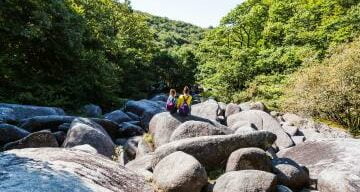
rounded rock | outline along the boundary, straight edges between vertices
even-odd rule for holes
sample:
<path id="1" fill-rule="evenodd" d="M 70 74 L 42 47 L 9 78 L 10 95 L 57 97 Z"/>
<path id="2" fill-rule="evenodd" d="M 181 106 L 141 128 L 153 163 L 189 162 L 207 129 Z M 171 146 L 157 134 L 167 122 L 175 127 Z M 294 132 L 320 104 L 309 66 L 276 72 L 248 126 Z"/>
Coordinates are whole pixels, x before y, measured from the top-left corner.
<path id="1" fill-rule="evenodd" d="M 271 161 L 264 150 L 257 148 L 243 148 L 233 152 L 230 156 L 228 160 L 226 168 L 226 172 L 244 170 L 252 169 L 253 170 L 259 170 L 269 172 L 271 171 Z"/>
<path id="2" fill-rule="evenodd" d="M 178 151 L 171 154 L 166 157 L 160 161 L 157 165 L 154 170 L 154 179 L 155 183 L 159 189 L 165 192 L 200 192 L 203 187 L 207 184 L 207 175 L 204 167 L 193 157 L 183 152 Z"/>

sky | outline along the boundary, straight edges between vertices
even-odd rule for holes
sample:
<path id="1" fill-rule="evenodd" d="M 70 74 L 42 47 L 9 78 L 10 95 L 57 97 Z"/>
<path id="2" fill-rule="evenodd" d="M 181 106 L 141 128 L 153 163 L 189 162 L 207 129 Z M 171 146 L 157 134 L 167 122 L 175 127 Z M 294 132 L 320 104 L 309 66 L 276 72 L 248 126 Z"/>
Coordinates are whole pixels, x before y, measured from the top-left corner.
<path id="1" fill-rule="evenodd" d="M 213 26 L 214 27 L 218 25 L 222 17 L 224 16 L 237 5 L 245 0 L 131 0 L 131 2 L 133 9 L 149 13 L 155 15 L 160 16 L 167 17 L 173 20 L 178 20 L 183 21 L 194 24 L 198 26 L 205 27 Z"/>

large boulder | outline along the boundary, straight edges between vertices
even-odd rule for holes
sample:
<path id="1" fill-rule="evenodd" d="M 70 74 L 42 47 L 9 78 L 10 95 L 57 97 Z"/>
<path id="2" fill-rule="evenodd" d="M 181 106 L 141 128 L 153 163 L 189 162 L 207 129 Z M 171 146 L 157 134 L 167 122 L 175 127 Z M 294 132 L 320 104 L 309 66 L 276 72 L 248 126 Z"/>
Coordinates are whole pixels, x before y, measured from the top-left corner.
<path id="1" fill-rule="evenodd" d="M 98 191 L 109 192 L 113 191 L 126 192 L 153 192 L 153 189 L 145 182 L 144 178 L 129 170 L 119 165 L 115 162 L 98 155 L 74 149 L 52 148 L 41 148 L 37 149 L 32 149 L 12 150 L 0 154 L 0 167 L 2 167 L 0 181 L 0 191 L 76 191 L 81 192 Z"/>
<path id="2" fill-rule="evenodd" d="M 88 104 L 88 105 L 83 106 L 82 111 L 87 117 L 100 117 L 102 114 L 102 110 L 100 106 L 92 104 Z"/>
<path id="3" fill-rule="evenodd" d="M 121 138 L 122 137 L 132 137 L 142 135 L 145 133 L 145 130 L 141 127 L 137 125 L 136 125 L 126 122 L 122 123 L 121 123 L 120 127 L 121 127 L 119 130 Z"/>
<path id="4" fill-rule="evenodd" d="M 203 187 L 207 184 L 207 174 L 205 168 L 192 156 L 180 151 L 171 154 L 167 156 L 158 163 L 154 170 L 154 181 L 156 186 L 161 190 L 165 192 L 200 192 Z"/>
<path id="5" fill-rule="evenodd" d="M 283 150 L 278 153 L 279 157 L 291 159 L 302 165 L 306 166 L 309 170 L 311 179 L 316 180 L 320 191 L 330 192 L 341 191 L 347 192 L 360 191 L 360 185 L 359 181 L 360 173 L 360 140 L 354 139 L 322 139 L 324 140 L 312 141 L 308 141 L 291 148 Z"/>
<path id="6" fill-rule="evenodd" d="M 292 160 L 287 158 L 278 158 L 272 160 L 273 166 L 273 172 L 277 175 L 278 181 L 279 183 L 288 187 L 296 191 L 301 189 L 309 185 L 309 175 L 303 167 L 302 167 Z"/>
<path id="7" fill-rule="evenodd" d="M 0 123 L 12 123 L 17 121 L 15 113 L 13 109 L 4 107 L 0 107 Z"/>
<path id="8" fill-rule="evenodd" d="M 67 134 L 67 136 L 63 144 L 64 147 L 69 148 L 79 145 L 89 144 L 97 150 L 99 154 L 101 154 L 105 156 L 110 157 L 114 154 L 115 145 L 108 134 L 106 132 L 100 125 L 89 119 L 85 118 L 77 118 L 72 122 L 71 127 Z"/>
<path id="9" fill-rule="evenodd" d="M 162 106 L 158 103 L 155 101 L 145 100 L 142 100 L 138 101 L 129 101 L 126 103 L 125 110 L 127 112 L 131 112 L 139 116 L 140 118 L 141 124 L 146 130 L 149 126 L 149 123 L 153 116 L 157 114 L 165 111 L 165 104 Z"/>
<path id="10" fill-rule="evenodd" d="M 245 170 L 251 169 L 254 170 L 260 170 L 268 172 L 271 172 L 272 167 L 270 158 L 269 158 L 264 150 L 257 148 L 244 148 L 236 150 L 232 153 L 231 154 L 227 162 L 226 168 L 226 172 L 232 171 Z"/>
<path id="11" fill-rule="evenodd" d="M 0 108 L 9 108 L 13 110 L 16 120 L 20 120 L 22 119 L 29 118 L 37 116 L 41 116 L 58 115 L 65 115 L 65 113 L 62 109 L 54 107 L 44 107 L 28 105 L 9 104 L 5 103 L 0 103 Z"/>
<path id="12" fill-rule="evenodd" d="M 197 104 L 193 105 L 191 108 L 191 113 L 192 115 L 200 117 L 211 120 L 217 120 L 218 117 L 221 113 L 221 109 L 218 103 L 214 100 L 211 99 L 204 102 Z"/>
<path id="13" fill-rule="evenodd" d="M 31 132 L 34 132 L 49 129 L 54 132 L 58 131 L 58 127 L 63 124 L 66 123 L 70 123 L 76 118 L 72 116 L 52 115 L 48 115 L 50 116 L 37 116 L 21 120 L 20 123 L 20 127 L 27 130 Z"/>
<path id="14" fill-rule="evenodd" d="M 191 115 L 187 116 L 181 116 L 177 114 L 171 114 L 168 112 L 163 112 L 165 113 L 160 113 L 156 115 L 151 119 L 149 127 L 149 133 L 153 135 L 155 147 L 157 148 L 158 147 L 169 142 L 171 137 L 171 136 L 175 130 L 177 128 L 184 122 L 193 120 L 194 121 L 199 121 L 208 123 L 218 128 L 223 129 L 227 129 L 226 127 L 217 122 Z"/>
<path id="15" fill-rule="evenodd" d="M 149 100 L 154 101 L 159 101 L 166 102 L 168 98 L 169 97 L 165 94 L 158 94 L 154 96 Z"/>
<path id="16" fill-rule="evenodd" d="M 149 153 L 154 151 L 154 149 L 151 143 L 149 143 L 143 138 L 142 137 L 139 141 L 136 151 L 136 158 L 139 158 Z"/>
<path id="17" fill-rule="evenodd" d="M 228 117 L 227 122 L 228 126 L 232 126 L 233 125 L 238 121 L 247 121 L 253 124 L 257 127 L 258 130 L 264 130 L 269 131 L 277 135 L 276 145 L 281 149 L 290 147 L 294 145 L 294 142 L 292 141 L 290 136 L 284 131 L 279 123 L 279 122 L 266 112 L 258 110 L 250 110 L 248 111 L 243 111 L 239 113 L 232 115 Z"/>
<path id="18" fill-rule="evenodd" d="M 240 171 L 234 171 L 226 173 L 218 178 L 212 192 L 261 192 L 275 192 L 276 188 L 277 181 L 275 175 L 271 173 L 257 170 L 244 170 Z"/>
<path id="19" fill-rule="evenodd" d="M 344 130 L 336 128 L 333 128 L 326 125 L 325 124 L 316 122 L 310 119 L 305 119 L 298 125 L 297 125 L 299 129 L 299 135 L 301 135 L 305 136 L 306 140 L 317 140 L 322 139 L 341 138 L 352 138 L 352 137 L 349 133 Z"/>
<path id="20" fill-rule="evenodd" d="M 91 118 L 91 120 L 98 124 L 107 132 L 110 137 L 114 140 L 119 137 L 121 136 L 119 130 L 121 127 L 116 123 L 110 120 L 106 119 L 95 118 Z"/>
<path id="21" fill-rule="evenodd" d="M 258 131 L 253 133 L 243 134 L 220 135 L 218 136 L 206 136 L 191 138 L 184 139 L 172 142 L 164 145 L 160 147 L 155 150 L 155 160 L 154 165 L 166 156 L 176 151 L 182 151 L 188 154 L 193 156 L 204 166 L 209 170 L 216 169 L 224 166 L 227 159 L 233 151 L 242 148 L 255 147 L 263 149 L 266 149 L 271 146 L 276 139 L 276 135 L 266 131 Z"/>
<path id="22" fill-rule="evenodd" d="M 257 130 L 256 126 L 247 121 L 243 120 L 236 120 L 236 122 L 235 122 L 230 126 L 228 127 L 235 132 L 238 129 L 242 127 L 251 127 Z"/>
<path id="23" fill-rule="evenodd" d="M 22 139 L 30 134 L 29 132 L 13 125 L 5 124 L 0 124 L 0 146 L 1 146 L 7 143 Z"/>
<path id="24" fill-rule="evenodd" d="M 345 164 L 339 165 L 341 164 L 337 165 L 338 166 L 328 168 L 324 170 L 319 174 L 318 178 L 317 187 L 319 191 L 324 192 L 358 192 L 360 187 L 359 174 L 354 174 L 354 172 L 360 173 L 359 172 L 359 167 L 353 168 L 357 170 L 349 171 L 349 165 Z"/>
<path id="25" fill-rule="evenodd" d="M 117 110 L 115 111 L 114 111 L 110 113 L 104 115 L 105 119 L 107 119 L 117 123 L 120 124 L 124 122 L 132 121 L 132 120 L 126 113 L 121 110 Z"/>
<path id="26" fill-rule="evenodd" d="M 6 144 L 3 148 L 5 150 L 17 149 L 30 148 L 50 147 L 59 147 L 59 145 L 55 137 L 50 131 L 44 130 L 42 131 L 41 131 L 30 134 L 27 136 L 19 140 Z"/>
<path id="27" fill-rule="evenodd" d="M 284 120 L 286 122 L 291 125 L 297 126 L 301 124 L 305 121 L 305 119 L 295 114 L 289 113 L 284 113 L 286 114 L 282 115 L 282 117 Z"/>
<path id="28" fill-rule="evenodd" d="M 187 138 L 203 136 L 220 135 L 224 135 L 226 134 L 224 129 L 222 129 L 218 128 L 211 124 L 207 122 L 195 121 L 186 121 L 175 129 L 170 138 L 170 141 L 173 141 Z"/>
<path id="29" fill-rule="evenodd" d="M 256 110 L 267 111 L 267 107 L 263 104 L 265 103 L 259 102 L 247 102 L 243 103 L 239 104 L 239 105 L 241 109 L 241 111 Z"/>
<path id="30" fill-rule="evenodd" d="M 239 113 L 241 110 L 240 106 L 236 104 L 232 103 L 231 103 L 227 105 L 225 112 L 225 117 L 228 117 L 233 114 Z"/>

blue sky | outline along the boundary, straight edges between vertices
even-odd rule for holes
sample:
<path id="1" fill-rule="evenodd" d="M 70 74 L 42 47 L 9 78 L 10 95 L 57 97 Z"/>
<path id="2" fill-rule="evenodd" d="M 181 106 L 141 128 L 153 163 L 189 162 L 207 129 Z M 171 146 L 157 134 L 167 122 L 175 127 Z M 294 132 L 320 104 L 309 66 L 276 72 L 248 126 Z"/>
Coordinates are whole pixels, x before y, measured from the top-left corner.
<path id="1" fill-rule="evenodd" d="M 135 10 L 138 10 L 150 13 L 151 14 L 159 16 L 164 16 L 174 20 L 178 20 L 183 21 L 197 25 L 202 27 L 217 26 L 221 18 L 227 14 L 230 10 L 236 7 L 236 5 L 240 4 L 244 0 L 131 0 L 132 6 Z"/>

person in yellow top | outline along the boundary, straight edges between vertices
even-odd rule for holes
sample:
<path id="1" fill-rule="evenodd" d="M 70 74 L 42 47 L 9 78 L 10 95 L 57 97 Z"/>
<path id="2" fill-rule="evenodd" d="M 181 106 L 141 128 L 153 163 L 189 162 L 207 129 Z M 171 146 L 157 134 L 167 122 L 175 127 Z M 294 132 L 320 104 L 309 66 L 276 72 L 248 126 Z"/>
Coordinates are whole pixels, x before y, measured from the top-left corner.
<path id="1" fill-rule="evenodd" d="M 180 95 L 177 103 L 177 107 L 179 111 L 179 114 L 183 116 L 186 116 L 190 114 L 190 108 L 192 99 L 192 95 L 191 97 L 189 87 L 185 86 L 183 90 L 183 95 Z"/>

